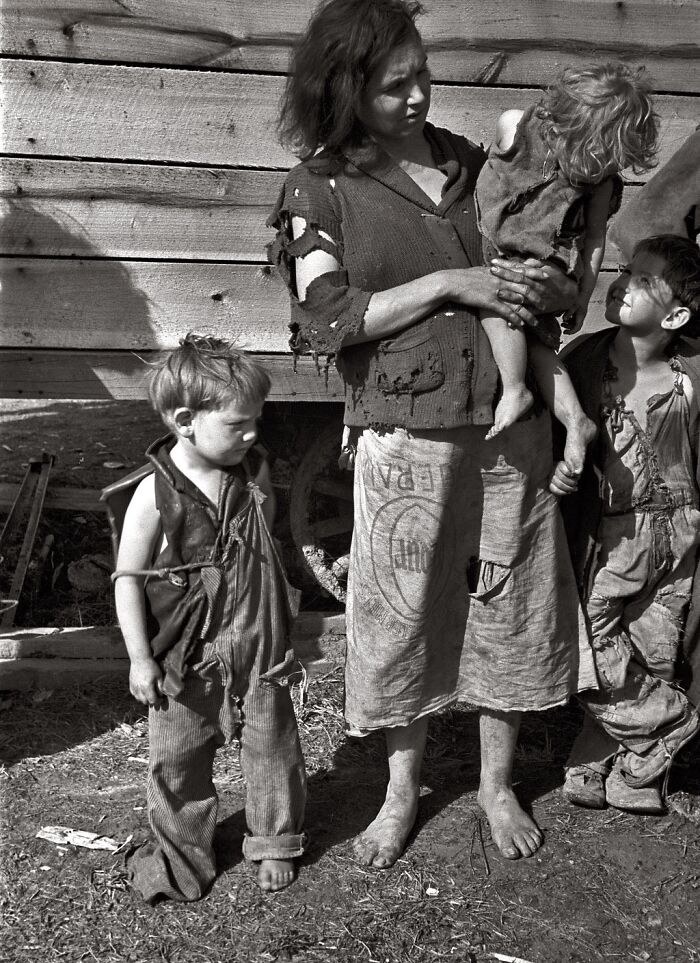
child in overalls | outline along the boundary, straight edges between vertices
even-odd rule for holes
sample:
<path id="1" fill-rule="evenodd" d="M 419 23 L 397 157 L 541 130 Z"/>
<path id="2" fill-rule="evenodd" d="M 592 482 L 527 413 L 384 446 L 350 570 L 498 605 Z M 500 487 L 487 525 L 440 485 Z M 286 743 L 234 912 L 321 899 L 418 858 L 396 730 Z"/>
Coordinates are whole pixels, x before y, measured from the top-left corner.
<path id="1" fill-rule="evenodd" d="M 154 839 L 136 851 L 131 861 L 134 886 L 149 903 L 165 896 L 179 901 L 200 899 L 217 874 L 213 846 L 218 802 L 211 771 L 216 749 L 236 736 L 240 741 L 240 759 L 247 789 L 246 816 L 249 831 L 242 846 L 247 859 L 259 862 L 258 883 L 263 890 L 280 890 L 296 878 L 295 858 L 303 854 L 306 777 L 289 686 L 290 677 L 299 669 L 288 639 L 298 598 L 287 582 L 270 533 L 274 503 L 267 462 L 254 445 L 263 404 L 270 387 L 269 376 L 258 363 L 223 340 L 189 334 L 155 372 L 150 385 L 151 402 L 171 432 L 148 448 L 151 472 L 144 471 L 126 510 L 114 578 L 117 613 L 131 663 L 129 688 L 136 699 L 149 705 L 150 761 L 148 787 L 149 816 Z"/>
<path id="2" fill-rule="evenodd" d="M 663 813 L 661 781 L 676 753 L 699 731 L 700 721 L 681 684 L 686 682 L 682 646 L 700 546 L 700 410 L 700 353 L 696 344 L 680 335 L 696 336 L 700 327 L 700 251 L 690 239 L 662 234 L 639 242 L 630 264 L 611 285 L 607 295 L 606 318 L 615 328 L 591 335 L 567 355 L 567 366 L 586 413 L 597 422 L 599 433 L 580 484 L 560 461 L 551 483 L 558 494 L 579 493 L 563 500 L 575 569 L 595 658 L 600 689 L 579 695 L 587 717 L 568 759 L 564 795 L 573 803 L 598 809 L 608 805 L 638 813 Z"/>
<path id="3" fill-rule="evenodd" d="M 533 258 L 554 263 L 579 281 L 579 295 L 574 309 L 563 320 L 564 329 L 571 334 L 581 327 L 603 258 L 607 219 L 619 206 L 622 188 L 619 171 L 630 166 L 638 173 L 649 168 L 656 150 L 657 128 L 646 80 L 619 63 L 580 69 L 565 68 L 538 104 L 525 111 L 508 109 L 498 120 L 495 140 L 477 181 L 476 202 L 486 261 L 495 256 Z M 571 471 L 581 472 L 586 448 L 594 433 L 583 413 L 566 371 L 554 354 L 560 343 L 560 327 L 554 315 L 539 316 L 527 339 L 522 329 L 509 326 L 499 317 L 482 315 L 481 321 L 489 339 L 502 382 L 502 392 L 487 439 L 493 437 L 525 414 L 534 401 L 526 382 L 528 360 L 546 400 L 568 432 L 564 457 Z"/>

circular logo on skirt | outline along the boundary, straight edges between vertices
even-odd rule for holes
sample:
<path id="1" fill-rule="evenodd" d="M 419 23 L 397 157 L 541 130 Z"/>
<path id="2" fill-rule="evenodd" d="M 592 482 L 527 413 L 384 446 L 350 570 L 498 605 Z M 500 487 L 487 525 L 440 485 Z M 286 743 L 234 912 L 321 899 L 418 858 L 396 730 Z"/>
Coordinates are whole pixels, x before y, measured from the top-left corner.
<path id="1" fill-rule="evenodd" d="M 449 509 L 436 500 L 414 495 L 406 495 L 388 501 L 379 508 L 372 523 L 370 538 L 370 549 L 375 582 L 387 604 L 401 619 L 414 623 L 425 619 L 427 613 L 435 606 L 447 585 L 453 565 L 455 526 Z"/>

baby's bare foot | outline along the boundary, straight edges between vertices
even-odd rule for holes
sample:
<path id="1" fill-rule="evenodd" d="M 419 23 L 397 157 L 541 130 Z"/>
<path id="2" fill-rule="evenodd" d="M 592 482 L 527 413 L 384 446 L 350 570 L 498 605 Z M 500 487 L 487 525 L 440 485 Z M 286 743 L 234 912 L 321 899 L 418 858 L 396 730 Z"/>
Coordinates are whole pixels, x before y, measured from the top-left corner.
<path id="1" fill-rule="evenodd" d="M 272 892 L 284 889 L 296 880 L 297 873 L 294 860 L 282 859 L 264 859 L 259 862 L 257 881 L 262 890 Z"/>
<path id="2" fill-rule="evenodd" d="M 479 790 L 478 801 L 487 816 L 493 840 L 502 855 L 509 860 L 533 856 L 543 843 L 543 835 L 533 820 L 522 808 L 512 790 L 503 788 L 491 789 L 482 786 Z"/>
<path id="3" fill-rule="evenodd" d="M 587 448 L 594 438 L 597 432 L 596 426 L 592 420 L 584 416 L 582 418 L 568 425 L 564 454 L 564 461 L 571 474 L 576 477 L 580 476 L 583 470 Z"/>
<path id="4" fill-rule="evenodd" d="M 362 834 L 355 838 L 353 845 L 356 856 L 362 864 L 382 869 L 392 866 L 401 855 L 404 849 L 406 840 L 415 822 L 418 800 L 418 786 L 415 790 L 408 789 L 402 792 L 395 792 L 389 786 L 385 801 L 378 815 Z"/>
<path id="5" fill-rule="evenodd" d="M 522 383 L 504 389 L 494 413 L 494 425 L 485 436 L 487 441 L 495 437 L 506 428 L 513 424 L 530 409 L 533 403 L 533 396 L 527 387 Z"/>

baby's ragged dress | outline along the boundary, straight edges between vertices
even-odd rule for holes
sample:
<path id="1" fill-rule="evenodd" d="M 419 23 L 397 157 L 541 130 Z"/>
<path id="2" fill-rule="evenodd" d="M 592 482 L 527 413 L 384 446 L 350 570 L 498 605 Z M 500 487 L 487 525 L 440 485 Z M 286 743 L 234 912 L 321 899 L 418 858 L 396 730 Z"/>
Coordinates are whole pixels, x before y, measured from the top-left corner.
<path id="1" fill-rule="evenodd" d="M 500 151 L 492 147 L 477 180 L 475 196 L 480 229 L 484 240 L 484 253 L 487 260 L 495 256 L 533 257 L 553 263 L 580 282 L 583 269 L 582 254 L 585 237 L 585 209 L 595 185 L 574 186 L 565 177 L 554 160 L 541 134 L 541 123 L 537 105 L 526 110 L 518 124 L 513 144 L 506 150 Z M 546 344 L 557 349 L 560 339 L 560 329 L 554 315 L 539 316 L 532 331 Z M 622 190 L 622 179 L 616 174 L 612 179 L 613 193 L 608 217 L 619 209 Z"/>

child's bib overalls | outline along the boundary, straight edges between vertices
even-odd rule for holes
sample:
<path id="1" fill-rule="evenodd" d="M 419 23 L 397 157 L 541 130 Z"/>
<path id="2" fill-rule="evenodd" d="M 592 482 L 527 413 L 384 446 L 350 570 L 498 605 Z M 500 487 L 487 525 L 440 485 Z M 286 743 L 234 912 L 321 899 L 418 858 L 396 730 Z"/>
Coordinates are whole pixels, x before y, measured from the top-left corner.
<path id="1" fill-rule="evenodd" d="M 684 692 L 675 684 L 678 657 L 690 599 L 700 536 L 700 516 L 693 455 L 689 437 L 690 413 L 679 362 L 670 361 L 676 373 L 674 389 L 648 399 L 646 429 L 609 387 L 616 374 L 610 364 L 605 374 L 602 427 L 607 452 L 602 493 L 604 505 L 598 536 L 599 547 L 586 594 L 586 612 L 601 690 L 580 696 L 588 711 L 604 729 L 597 736 L 588 724 L 573 749 L 568 765 L 598 763 L 622 746 L 641 756 L 692 711 Z"/>
<path id="2" fill-rule="evenodd" d="M 261 511 L 263 495 L 253 480 L 247 460 L 226 476 L 216 507 L 170 460 L 171 439 L 161 439 L 147 452 L 156 469 L 156 499 L 166 542 L 152 568 L 171 571 L 170 577 L 150 578 L 145 585 L 153 626 L 152 648 L 165 673 L 166 705 L 149 710 L 150 750 L 148 809 L 155 842 L 144 845 L 132 858 L 134 885 L 148 901 L 162 894 L 172 899 L 191 900 L 201 897 L 216 875 L 213 842 L 217 812 L 217 794 L 211 777 L 215 750 L 236 736 L 240 739 L 240 759 L 247 790 L 246 817 L 249 831 L 242 848 L 247 859 L 287 859 L 302 855 L 306 778 L 288 680 L 299 667 L 288 642 L 296 594 L 288 584 Z"/>

